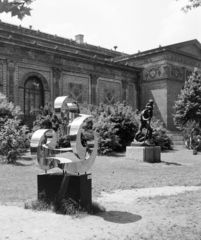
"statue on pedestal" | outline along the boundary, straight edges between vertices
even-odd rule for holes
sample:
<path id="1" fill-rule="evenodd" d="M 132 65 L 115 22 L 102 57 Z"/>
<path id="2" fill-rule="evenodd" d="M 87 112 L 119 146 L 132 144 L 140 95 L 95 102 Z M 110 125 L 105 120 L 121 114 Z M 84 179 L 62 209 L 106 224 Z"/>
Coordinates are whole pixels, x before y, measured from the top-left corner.
<path id="1" fill-rule="evenodd" d="M 153 116 L 153 112 L 154 104 L 153 100 L 149 100 L 149 101 L 146 105 L 145 109 L 140 113 L 140 121 L 138 131 L 135 136 L 133 144 L 138 145 L 154 145 L 154 143 L 152 141 L 152 136 L 153 130 L 151 126 L 151 120 Z M 146 129 L 146 133 L 144 136 L 143 132 L 143 129 Z"/>

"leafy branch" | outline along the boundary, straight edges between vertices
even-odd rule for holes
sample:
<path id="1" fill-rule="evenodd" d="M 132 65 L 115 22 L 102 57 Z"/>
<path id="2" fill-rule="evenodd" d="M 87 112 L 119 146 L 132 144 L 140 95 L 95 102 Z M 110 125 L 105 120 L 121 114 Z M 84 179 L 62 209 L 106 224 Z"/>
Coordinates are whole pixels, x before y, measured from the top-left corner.
<path id="1" fill-rule="evenodd" d="M 12 17 L 17 16 L 21 21 L 27 14 L 27 16 L 31 16 L 31 15 L 30 11 L 32 10 L 29 6 L 34 0 L 15 0 L 11 1 L 7 0 L 0 0 L 0 13 L 8 13 L 10 12 Z"/>
<path id="2" fill-rule="evenodd" d="M 187 6 L 182 7 L 182 9 L 180 9 L 186 13 L 190 10 L 197 8 L 201 6 L 201 0 L 189 0 L 189 4 L 185 5 Z M 178 1 L 180 0 L 175 0 Z"/>

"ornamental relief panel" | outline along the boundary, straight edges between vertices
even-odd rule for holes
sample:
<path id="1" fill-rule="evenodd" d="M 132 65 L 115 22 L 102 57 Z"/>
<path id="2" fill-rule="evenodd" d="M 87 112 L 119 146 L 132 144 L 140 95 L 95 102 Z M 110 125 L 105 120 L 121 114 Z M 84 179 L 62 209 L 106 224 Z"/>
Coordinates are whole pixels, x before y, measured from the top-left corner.
<path id="1" fill-rule="evenodd" d="M 113 104 L 117 102 L 121 102 L 121 92 L 122 88 L 121 83 L 120 81 L 108 79 L 100 78 L 98 80 L 98 101 L 100 105 L 100 103 L 109 104 Z"/>
<path id="2" fill-rule="evenodd" d="M 90 85 L 90 79 L 88 75 L 77 74 L 73 73 L 69 73 L 67 74 L 63 74 L 63 85 L 62 92 L 63 90 L 63 95 L 69 96 L 71 97 L 80 103 L 89 103 L 90 101 L 90 94 L 89 90 L 91 86 Z"/>
<path id="3" fill-rule="evenodd" d="M 179 67 L 175 67 L 174 65 L 166 64 L 167 65 L 156 66 L 149 68 L 143 70 L 143 79 L 146 80 L 153 80 L 165 78 L 172 78 L 180 80 L 183 80 L 184 73 L 183 72 L 183 68 Z"/>

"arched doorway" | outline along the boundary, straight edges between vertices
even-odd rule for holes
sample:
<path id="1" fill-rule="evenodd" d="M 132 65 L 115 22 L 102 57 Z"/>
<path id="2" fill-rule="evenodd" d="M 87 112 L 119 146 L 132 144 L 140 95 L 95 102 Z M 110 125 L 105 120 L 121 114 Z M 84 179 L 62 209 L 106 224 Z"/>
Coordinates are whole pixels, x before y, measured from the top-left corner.
<path id="1" fill-rule="evenodd" d="M 41 81 L 38 77 L 34 76 L 30 76 L 25 82 L 24 87 L 24 113 L 26 117 L 30 116 L 30 115 L 34 116 L 35 114 L 35 110 L 39 109 L 42 106 L 44 106 L 44 90 L 43 85 Z"/>

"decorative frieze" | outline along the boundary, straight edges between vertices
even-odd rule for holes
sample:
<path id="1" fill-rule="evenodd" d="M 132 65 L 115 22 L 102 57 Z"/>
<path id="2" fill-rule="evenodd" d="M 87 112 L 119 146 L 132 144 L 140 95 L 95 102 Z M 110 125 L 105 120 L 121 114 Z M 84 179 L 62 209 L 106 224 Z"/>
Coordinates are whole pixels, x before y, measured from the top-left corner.
<path id="1" fill-rule="evenodd" d="M 145 64 L 158 62 L 164 60 L 169 60 L 180 63 L 187 65 L 194 66 L 192 67 L 197 67 L 201 68 L 201 61 L 196 61 L 193 59 L 192 59 L 189 57 L 182 56 L 174 53 L 169 53 L 165 54 L 162 54 L 157 56 L 151 57 L 144 59 L 142 59 L 130 60 L 128 63 L 129 66 L 138 66 L 145 65 Z"/>
<path id="2" fill-rule="evenodd" d="M 165 64 L 163 65 L 155 66 L 148 68 L 144 69 L 143 72 L 143 79 L 146 80 L 151 80 L 167 78 L 175 79 L 179 80 L 183 80 L 184 78 L 184 70 L 182 67 L 178 67 L 170 64 Z"/>

